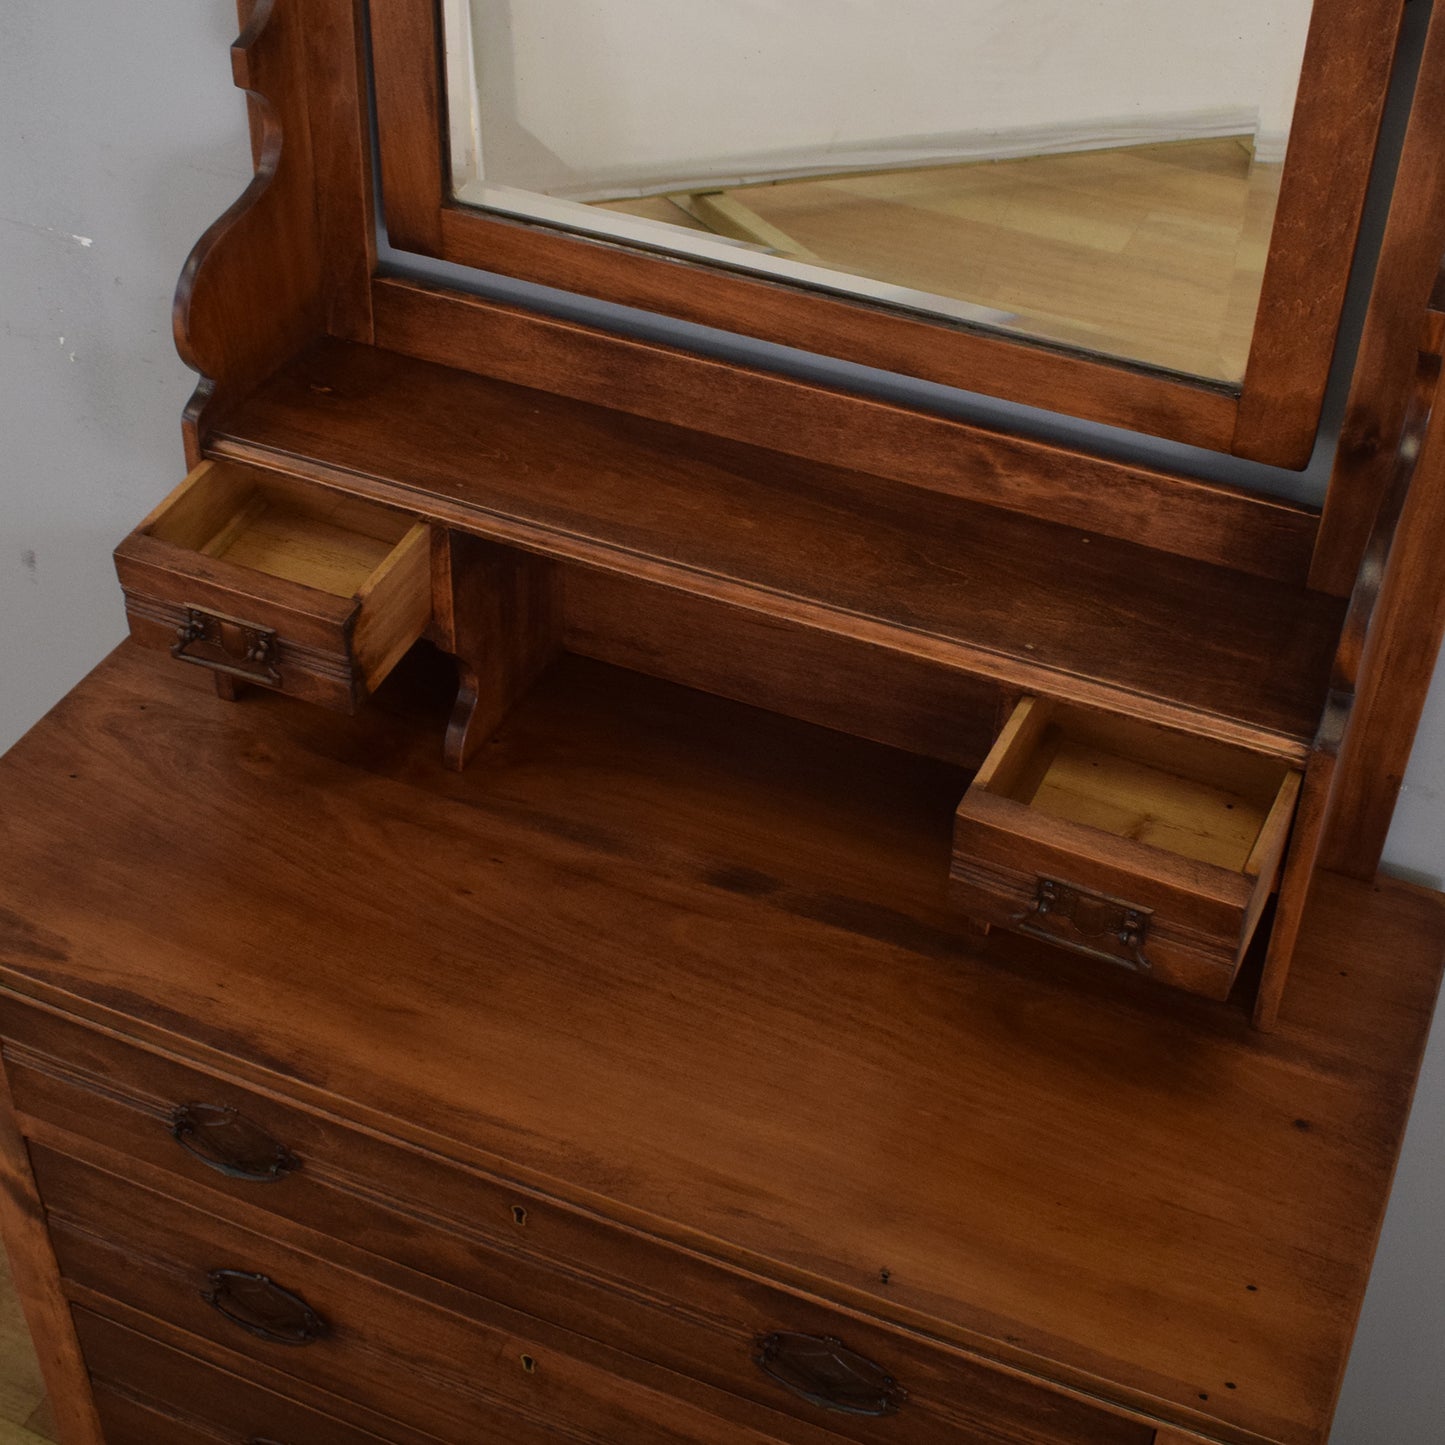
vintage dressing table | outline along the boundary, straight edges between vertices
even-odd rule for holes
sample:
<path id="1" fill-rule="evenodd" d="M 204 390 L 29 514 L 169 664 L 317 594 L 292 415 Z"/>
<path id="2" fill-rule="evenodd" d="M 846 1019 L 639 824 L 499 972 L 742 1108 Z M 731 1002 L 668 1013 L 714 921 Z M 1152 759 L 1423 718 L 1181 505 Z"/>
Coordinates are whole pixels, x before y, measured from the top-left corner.
<path id="1" fill-rule="evenodd" d="M 951 140 L 832 131 L 826 159 L 759 148 L 784 122 L 694 65 L 637 64 L 684 130 L 721 94 L 728 143 L 661 160 L 641 88 L 631 151 L 590 157 L 609 113 L 580 64 L 634 54 L 623 7 L 502 6 L 490 0 L 242 0 L 234 79 L 249 95 L 257 180 L 196 247 L 176 298 L 177 344 L 203 378 L 185 417 L 188 474 L 115 552 L 133 636 L 0 763 L 0 1220 L 65 1445 L 543 1444 L 1324 1445 L 1445 960 L 1445 899 L 1377 871 L 1445 619 L 1445 413 L 1433 410 L 1445 337 L 1445 15 L 1432 16 L 1324 504 L 1224 484 L 1207 463 L 1162 467 L 1000 423 L 969 420 L 507 305 L 378 261 L 377 222 L 398 252 L 530 281 L 1244 460 L 1277 481 L 1314 452 L 1388 93 L 1415 80 L 1397 58 L 1404 0 L 1318 0 L 1300 9 L 1289 94 L 1237 116 L 1044 144 L 1023 174 Z M 1116 188 L 1086 203 L 1092 282 L 1072 301 L 999 278 L 1027 232 L 1065 268 L 1055 204 L 1088 154 Z M 1173 281 L 1149 237 L 1181 235 L 1207 198 L 1236 216 L 1199 222 Z M 993 281 L 953 263 L 1004 230 Z M 924 243 L 941 214 L 976 228 L 942 253 Z M 588 118 L 549 133 L 545 97 Z M 1128 273 L 1159 289 L 1095 294 Z M 726 72 L 727 15 L 708 41 Z M 1170 199 L 1137 201 L 1145 172 Z"/>

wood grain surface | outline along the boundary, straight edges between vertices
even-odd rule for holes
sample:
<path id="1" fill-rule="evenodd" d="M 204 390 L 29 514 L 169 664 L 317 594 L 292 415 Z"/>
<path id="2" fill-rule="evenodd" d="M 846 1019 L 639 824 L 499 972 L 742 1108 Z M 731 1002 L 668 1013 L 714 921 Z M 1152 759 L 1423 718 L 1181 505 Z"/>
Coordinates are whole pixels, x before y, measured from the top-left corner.
<path id="1" fill-rule="evenodd" d="M 949 816 L 967 776 L 946 767 L 574 659 L 557 665 L 462 776 L 435 759 L 435 727 L 452 702 L 449 668 L 433 681 L 415 656 L 367 716 L 350 723 L 267 696 L 224 705 L 188 674 L 124 648 L 0 764 L 7 875 L 0 883 L 0 958 L 7 988 L 561 1197 L 732 1264 L 1227 1441 L 1321 1445 L 1348 1349 L 1445 953 L 1445 917 L 1438 897 L 1400 884 L 1331 880 L 1316 890 L 1277 1033 L 1257 1036 L 1243 1014 L 1093 971 L 1028 940 L 973 936 L 943 903 Z"/>
<path id="2" fill-rule="evenodd" d="M 218 453 L 311 477 L 400 505 L 481 535 L 909 651 L 1028 689 L 1137 712 L 1300 760 L 1318 722 L 1344 604 L 1292 586 L 861 474 L 833 468 L 376 350 L 328 341 L 271 381 L 217 433 Z"/>
<path id="3" fill-rule="evenodd" d="M 400 278 L 381 276 L 373 285 L 377 345 L 405 355 L 822 462 L 1049 519 L 1278 580 L 1304 581 L 1318 528 L 1317 511 L 1258 494 L 1109 459 L 819 384 L 713 358 Z"/>
<path id="4" fill-rule="evenodd" d="M 1445 11 L 1432 11 L 1421 70 L 1355 368 L 1311 576 L 1312 585 L 1345 596 L 1354 585 L 1375 517 L 1388 489 L 1407 418 L 1418 361 L 1420 323 L 1438 281 L 1445 244 Z"/>

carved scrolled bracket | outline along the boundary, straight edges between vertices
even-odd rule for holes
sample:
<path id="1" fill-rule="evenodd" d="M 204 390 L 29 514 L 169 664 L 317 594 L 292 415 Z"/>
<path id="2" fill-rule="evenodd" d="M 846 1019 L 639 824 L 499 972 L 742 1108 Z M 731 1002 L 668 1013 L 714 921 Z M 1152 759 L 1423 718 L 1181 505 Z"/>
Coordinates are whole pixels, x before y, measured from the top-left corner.
<path id="1" fill-rule="evenodd" d="M 184 415 L 190 465 L 197 463 L 211 419 L 226 400 L 241 397 L 324 329 L 325 309 L 321 238 L 316 218 L 315 171 L 307 105 L 305 7 L 296 0 L 239 0 L 244 29 L 232 49 L 233 78 L 249 103 L 255 176 L 241 196 L 202 236 L 185 263 L 173 305 L 173 327 L 178 353 L 202 377 Z"/>

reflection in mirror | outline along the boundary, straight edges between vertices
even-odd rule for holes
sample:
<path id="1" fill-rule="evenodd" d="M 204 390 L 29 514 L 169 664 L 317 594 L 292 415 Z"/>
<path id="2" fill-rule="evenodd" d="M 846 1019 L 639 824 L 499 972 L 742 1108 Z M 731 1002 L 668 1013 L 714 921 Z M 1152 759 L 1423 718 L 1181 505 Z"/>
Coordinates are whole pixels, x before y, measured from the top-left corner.
<path id="1" fill-rule="evenodd" d="M 453 188 L 461 202 L 830 290 L 1230 383 L 1244 378 L 1313 0 L 1219 0 L 1197 7 L 1154 0 L 706 0 L 445 0 Z"/>

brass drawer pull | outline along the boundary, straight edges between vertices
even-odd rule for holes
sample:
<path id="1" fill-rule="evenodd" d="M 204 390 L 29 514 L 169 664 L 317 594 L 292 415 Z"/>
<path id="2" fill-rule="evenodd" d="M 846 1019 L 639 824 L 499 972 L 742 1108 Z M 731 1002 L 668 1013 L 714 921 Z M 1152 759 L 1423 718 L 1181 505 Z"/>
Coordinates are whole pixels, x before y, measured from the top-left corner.
<path id="1" fill-rule="evenodd" d="M 265 1275 L 232 1270 L 216 1270 L 209 1275 L 210 1289 L 202 1292 L 202 1299 L 227 1320 L 252 1334 L 269 1342 L 291 1346 L 309 1345 L 328 1333 L 326 1322 L 300 1297 L 283 1289 Z"/>
<path id="2" fill-rule="evenodd" d="M 275 663 L 277 633 L 258 624 L 189 606 L 186 619 L 177 630 L 177 639 L 171 649 L 171 655 L 180 660 L 247 681 L 277 687 L 283 679 Z"/>
<path id="3" fill-rule="evenodd" d="M 1153 914 L 1152 910 L 1048 878 L 1040 878 L 1034 898 L 1022 912 L 1012 916 L 1020 932 L 1068 947 L 1094 958 L 1145 973 L 1152 966 L 1143 949 Z"/>
<path id="4" fill-rule="evenodd" d="M 832 1337 L 816 1337 L 793 1333 L 775 1332 L 759 1338 L 755 1362 L 770 1378 L 804 1400 L 823 1409 L 844 1414 L 878 1417 L 894 1414 L 907 1397 L 895 1380 L 877 1365 L 843 1346 L 841 1341 Z"/>
<path id="5" fill-rule="evenodd" d="M 176 1108 L 171 1121 L 171 1134 L 185 1150 L 209 1168 L 229 1178 L 257 1183 L 278 1182 L 299 1167 L 299 1160 L 262 1129 L 229 1107 L 191 1103 Z"/>

